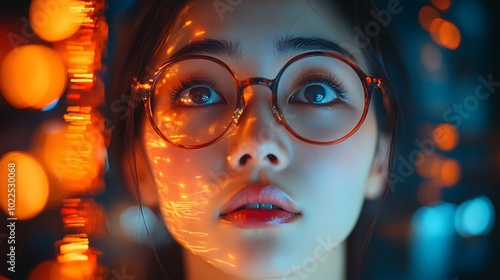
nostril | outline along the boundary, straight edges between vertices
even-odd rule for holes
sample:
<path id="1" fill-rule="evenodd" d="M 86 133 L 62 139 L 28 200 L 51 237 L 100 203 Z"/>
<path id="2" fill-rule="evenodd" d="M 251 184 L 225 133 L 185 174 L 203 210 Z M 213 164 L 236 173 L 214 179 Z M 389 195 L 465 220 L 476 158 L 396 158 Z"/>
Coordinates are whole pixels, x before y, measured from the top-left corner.
<path id="1" fill-rule="evenodd" d="M 242 156 L 239 161 L 240 165 L 245 165 L 248 160 L 251 159 L 251 156 L 247 154 L 246 154 Z"/>
<path id="2" fill-rule="evenodd" d="M 270 161 L 270 162 L 275 164 L 276 163 L 278 162 L 278 158 L 274 155 L 273 154 L 269 154 L 266 156 Z"/>

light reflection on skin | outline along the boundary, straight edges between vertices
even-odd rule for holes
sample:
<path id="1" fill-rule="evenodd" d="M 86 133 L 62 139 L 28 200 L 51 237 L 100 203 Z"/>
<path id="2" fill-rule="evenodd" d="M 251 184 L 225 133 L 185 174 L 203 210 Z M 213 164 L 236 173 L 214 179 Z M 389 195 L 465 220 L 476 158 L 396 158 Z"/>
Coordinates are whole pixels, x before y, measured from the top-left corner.
<path id="1" fill-rule="evenodd" d="M 364 123 L 358 132 L 344 142 L 331 146 L 319 146 L 306 143 L 296 138 L 286 130 L 278 127 L 270 109 L 270 93 L 268 89 L 257 86 L 247 87 L 244 93 L 248 103 L 239 125 L 224 139 L 206 148 L 191 150 L 166 145 L 145 120 L 143 140 L 158 190 L 160 205 L 166 225 L 174 238 L 186 249 L 186 253 L 196 255 L 203 261 L 211 264 L 218 270 L 233 276 L 247 278 L 264 278 L 277 277 L 297 266 L 314 253 L 318 238 L 327 238 L 337 245 L 343 244 L 356 223 L 365 196 L 366 186 L 370 178 L 378 135 L 374 113 L 370 110 Z M 242 50 L 239 58 L 218 57 L 230 66 L 239 79 L 251 77 L 275 77 L 277 72 L 292 55 L 285 57 L 276 57 L 273 51 L 273 38 L 287 34 L 325 38 L 331 41 L 353 43 L 351 30 L 338 14 L 318 16 L 305 1 L 244 1 L 221 23 L 210 1 L 198 1 L 190 12 L 180 16 L 176 27 L 163 48 L 164 55 L 158 65 L 168 58 L 170 54 L 193 40 L 211 38 L 239 41 Z M 261 183 L 269 180 L 288 193 L 304 216 L 292 223 L 269 229 L 241 229 L 219 222 L 220 207 L 227 199 L 250 183 Z M 243 150 L 257 153 L 267 148 L 287 159 L 286 165 L 276 168 L 263 164 L 252 164 L 248 167 L 234 170 L 228 166 L 227 158 L 238 158 L 238 152 Z M 316 11 L 327 11 L 318 1 L 311 1 Z M 327 266 L 320 267 L 318 271 L 326 271 L 339 265 L 325 262 Z M 357 60 L 366 73 L 367 68 L 363 57 L 357 56 Z M 272 137 L 260 137 L 262 131 L 268 131 Z M 325 252 L 321 258 L 329 254 L 337 255 L 333 252 Z M 197 36 L 200 29 L 205 31 Z"/>

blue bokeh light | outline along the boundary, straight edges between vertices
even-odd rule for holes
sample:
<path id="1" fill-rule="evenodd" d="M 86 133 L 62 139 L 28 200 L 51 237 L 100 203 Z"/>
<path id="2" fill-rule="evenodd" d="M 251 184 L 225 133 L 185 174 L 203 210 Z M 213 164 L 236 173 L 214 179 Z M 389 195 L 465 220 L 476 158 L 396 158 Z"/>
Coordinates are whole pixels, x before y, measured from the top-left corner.
<path id="1" fill-rule="evenodd" d="M 463 202 L 457 209 L 455 216 L 455 228 L 458 234 L 464 237 L 470 237 L 484 235 L 488 234 L 493 227 L 495 216 L 494 208 L 492 202 L 485 196 L 480 196 L 473 199 Z"/>

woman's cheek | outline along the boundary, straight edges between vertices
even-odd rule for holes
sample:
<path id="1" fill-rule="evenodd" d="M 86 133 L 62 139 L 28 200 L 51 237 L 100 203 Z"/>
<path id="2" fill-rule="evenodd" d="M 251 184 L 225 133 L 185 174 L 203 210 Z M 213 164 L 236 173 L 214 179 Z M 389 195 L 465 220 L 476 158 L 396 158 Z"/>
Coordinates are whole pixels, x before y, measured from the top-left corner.
<path id="1" fill-rule="evenodd" d="M 207 218 L 207 215 L 213 215 L 213 211 L 207 212 L 219 191 L 225 177 L 221 175 L 219 170 L 223 169 L 225 164 L 224 157 L 221 151 L 216 151 L 221 147 L 216 146 L 195 150 L 189 150 L 181 148 L 177 148 L 167 144 L 157 136 L 155 132 L 148 131 L 145 135 L 145 147 L 150 166 L 153 172 L 158 194 L 160 199 L 160 206 L 168 225 L 173 227 L 186 225 L 193 221 Z"/>

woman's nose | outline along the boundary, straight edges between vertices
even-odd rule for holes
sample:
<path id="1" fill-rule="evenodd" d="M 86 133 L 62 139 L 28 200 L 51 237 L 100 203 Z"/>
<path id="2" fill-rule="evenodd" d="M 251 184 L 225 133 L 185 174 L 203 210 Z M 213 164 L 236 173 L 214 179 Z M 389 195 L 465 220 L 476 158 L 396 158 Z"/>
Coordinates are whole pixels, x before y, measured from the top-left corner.
<path id="1" fill-rule="evenodd" d="M 287 151 L 277 143 L 269 141 L 259 141 L 257 138 L 243 143 L 237 143 L 236 146 L 228 156 L 228 163 L 233 170 L 239 170 L 249 168 L 267 168 L 276 171 L 284 169 L 289 164 L 289 155 Z"/>
<path id="2" fill-rule="evenodd" d="M 289 139 L 286 131 L 278 122 L 274 116 L 271 109 L 271 97 L 270 90 L 262 86 L 253 86 L 250 88 L 246 88 L 246 106 L 240 118 L 238 125 L 235 131 L 234 141 L 228 156 L 228 163 L 233 170 L 249 168 L 268 168 L 277 171 L 285 168 L 289 163 L 290 158 Z"/>

